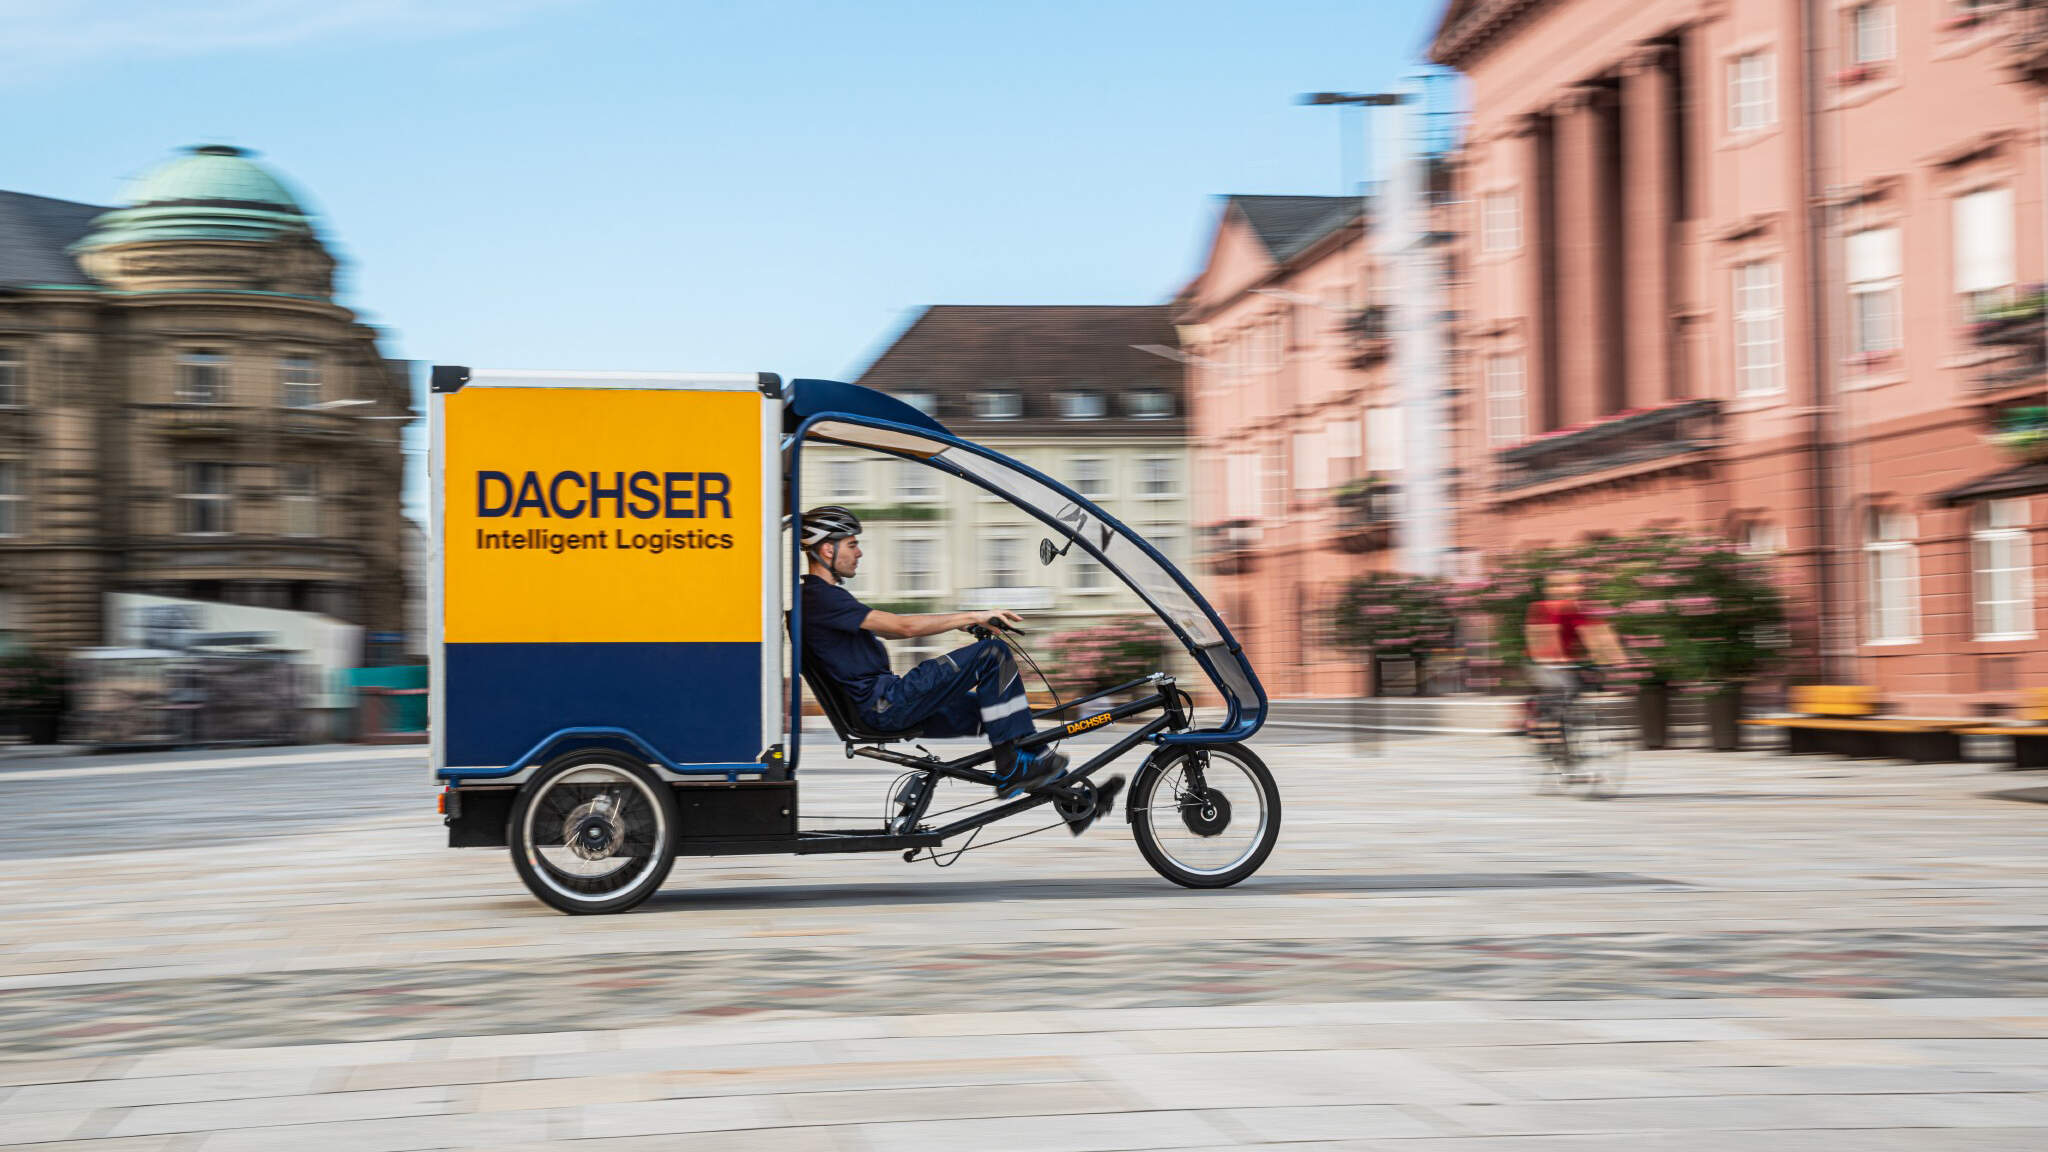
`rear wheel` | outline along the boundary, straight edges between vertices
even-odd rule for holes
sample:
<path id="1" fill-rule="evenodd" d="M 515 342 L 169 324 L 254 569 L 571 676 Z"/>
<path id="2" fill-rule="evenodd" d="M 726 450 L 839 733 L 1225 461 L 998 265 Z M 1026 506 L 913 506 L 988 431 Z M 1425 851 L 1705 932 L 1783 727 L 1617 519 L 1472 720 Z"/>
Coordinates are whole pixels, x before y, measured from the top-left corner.
<path id="1" fill-rule="evenodd" d="M 1189 888 L 1220 888 L 1232 885 L 1257 872 L 1277 842 L 1281 813 L 1280 795 L 1269 771 L 1257 755 L 1238 743 L 1178 750 L 1148 759 L 1131 784 L 1130 815 L 1137 844 L 1148 863 L 1165 878 Z"/>
<path id="2" fill-rule="evenodd" d="M 678 812 L 671 789 L 646 768 L 613 751 L 591 750 L 568 754 L 542 769 L 520 792 L 510 816 L 509 840 L 515 869 L 530 891 L 549 906 L 570 914 L 612 913 L 630 909 L 658 890 L 673 865 Z"/>
<path id="3" fill-rule="evenodd" d="M 1608 799 L 1619 795 L 1625 785 L 1632 732 L 1623 710 L 1625 698 L 1603 696 L 1582 696 L 1572 702 L 1564 717 L 1563 742 L 1566 752 L 1560 764 L 1562 786 L 1586 799 Z"/>

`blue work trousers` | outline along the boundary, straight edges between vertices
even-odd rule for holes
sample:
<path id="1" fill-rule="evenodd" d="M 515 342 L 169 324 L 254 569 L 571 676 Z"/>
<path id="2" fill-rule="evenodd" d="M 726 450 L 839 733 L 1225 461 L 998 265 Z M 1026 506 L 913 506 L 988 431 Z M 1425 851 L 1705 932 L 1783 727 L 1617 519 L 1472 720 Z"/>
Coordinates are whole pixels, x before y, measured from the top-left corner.
<path id="1" fill-rule="evenodd" d="M 869 704 L 860 711 L 864 723 L 888 733 L 916 730 L 931 738 L 986 734 L 992 744 L 1021 740 L 1034 732 L 1023 684 L 1007 644 L 991 637 L 919 663 L 902 676 L 883 676 Z"/>

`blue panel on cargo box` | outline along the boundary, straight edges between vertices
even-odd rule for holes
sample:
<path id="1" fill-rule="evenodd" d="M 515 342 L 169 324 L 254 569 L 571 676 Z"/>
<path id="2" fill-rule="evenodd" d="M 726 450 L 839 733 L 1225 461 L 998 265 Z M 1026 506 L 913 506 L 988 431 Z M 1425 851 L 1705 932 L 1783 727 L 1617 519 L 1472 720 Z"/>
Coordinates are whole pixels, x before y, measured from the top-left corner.
<path id="1" fill-rule="evenodd" d="M 751 643 L 452 643 L 446 645 L 445 762 L 450 767 L 507 766 L 553 732 L 569 727 L 606 726 L 631 729 L 677 763 L 749 763 L 761 753 L 760 648 Z"/>

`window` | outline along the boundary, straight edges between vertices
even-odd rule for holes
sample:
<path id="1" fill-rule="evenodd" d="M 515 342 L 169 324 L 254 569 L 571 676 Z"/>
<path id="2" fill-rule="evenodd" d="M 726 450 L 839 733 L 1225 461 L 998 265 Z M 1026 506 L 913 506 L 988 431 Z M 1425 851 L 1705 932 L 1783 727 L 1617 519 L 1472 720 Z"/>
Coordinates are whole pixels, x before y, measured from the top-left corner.
<path id="1" fill-rule="evenodd" d="M 1323 433 L 1319 430 L 1312 432 L 1296 432 L 1292 438 L 1292 450 L 1294 467 L 1293 486 L 1297 492 L 1318 491 L 1328 487 L 1328 459 L 1324 448 Z"/>
<path id="2" fill-rule="evenodd" d="M 315 465 L 295 464 L 283 466 L 282 500 L 284 507 L 284 532 L 286 536 L 309 537 L 319 535 L 319 505 L 318 474 Z"/>
<path id="3" fill-rule="evenodd" d="M 1496 448 L 1517 444 L 1525 438 L 1525 400 L 1523 376 L 1520 357 L 1515 355 L 1497 355 L 1489 358 L 1486 365 L 1486 381 L 1489 443 Z"/>
<path id="4" fill-rule="evenodd" d="M 1785 545 L 1783 528 L 1763 521 L 1750 521 L 1744 526 L 1738 545 L 1738 551 L 1744 555 L 1758 557 L 1774 556 L 1783 551 Z"/>
<path id="5" fill-rule="evenodd" d="M 281 404 L 289 408 L 311 408 L 320 402 L 320 374 L 318 364 L 310 357 L 290 356 L 280 360 Z"/>
<path id="6" fill-rule="evenodd" d="M 1070 585 L 1073 590 L 1087 592 L 1108 591 L 1109 587 L 1106 567 L 1094 557 L 1076 549 L 1068 554 L 1071 565 Z"/>
<path id="7" fill-rule="evenodd" d="M 1518 200 L 1515 191 L 1502 191 L 1485 194 L 1482 203 L 1482 244 L 1484 252 L 1504 252 L 1516 250 L 1520 244 L 1520 225 Z"/>
<path id="8" fill-rule="evenodd" d="M 2025 639 L 2034 636 L 2031 578 L 2032 560 L 2027 499 L 1989 500 L 1975 510 L 1972 537 L 1973 579 L 1976 639 L 1981 640 Z"/>
<path id="9" fill-rule="evenodd" d="M 20 350 L 14 346 L 0 345 L 0 407 L 23 407 L 27 401 L 26 390 L 23 378 L 24 368 Z"/>
<path id="10" fill-rule="evenodd" d="M 1777 393 L 1782 388 L 1781 353 L 1782 306 L 1780 301 L 1778 266 L 1774 261 L 1755 261 L 1738 265 L 1734 271 L 1736 366 L 1737 391 L 1744 396 Z"/>
<path id="11" fill-rule="evenodd" d="M 1893 511 L 1873 511 L 1867 518 L 1865 553 L 1867 566 L 1870 643 L 1906 643 L 1918 640 L 1917 601 L 1917 569 L 1913 541 L 1916 531 L 1912 517 Z"/>
<path id="12" fill-rule="evenodd" d="M 863 481 L 864 472 L 862 460 L 850 457 L 828 458 L 824 464 L 824 487 L 828 499 L 836 501 L 854 501 L 866 499 L 867 494 Z"/>
<path id="13" fill-rule="evenodd" d="M 1178 461 L 1173 457 L 1151 456 L 1138 459 L 1139 473 L 1138 494 L 1140 498 L 1151 499 L 1171 498 L 1179 495 Z"/>
<path id="14" fill-rule="evenodd" d="M 179 533 L 191 535 L 218 535 L 228 532 L 230 520 L 228 465 L 216 462 L 187 462 L 179 465 Z"/>
<path id="15" fill-rule="evenodd" d="M 180 358 L 177 384 L 176 399 L 184 403 L 207 404 L 223 403 L 226 399 L 225 375 L 226 371 L 226 356 L 208 349 L 185 352 Z"/>
<path id="16" fill-rule="evenodd" d="M 1092 499 L 1110 496 L 1110 472 L 1107 459 L 1097 457 L 1076 457 L 1068 459 L 1068 467 L 1074 489 L 1081 495 Z"/>
<path id="17" fill-rule="evenodd" d="M 1357 418 L 1329 421 L 1324 428 L 1334 481 L 1348 481 L 1355 478 L 1363 449 L 1361 425 Z"/>
<path id="18" fill-rule="evenodd" d="M 1089 391 L 1071 391 L 1059 393 L 1059 409 L 1062 419 L 1098 419 L 1104 416 L 1106 408 L 1103 393 Z"/>
<path id="19" fill-rule="evenodd" d="M 1129 393 L 1127 400 L 1129 415 L 1135 418 L 1146 419 L 1166 418 L 1172 416 L 1172 398 L 1166 391 L 1154 389 L 1145 389 Z"/>
<path id="20" fill-rule="evenodd" d="M 987 587 L 1009 589 L 1023 586 L 1021 565 L 1022 543 L 1018 537 L 988 537 L 983 540 L 982 551 L 983 577 Z"/>
<path id="21" fill-rule="evenodd" d="M 927 391 L 896 392 L 894 397 L 925 415 L 937 418 L 938 398 L 935 393 Z"/>
<path id="22" fill-rule="evenodd" d="M 1764 128 L 1775 122 L 1773 59 L 1768 52 L 1750 52 L 1737 57 L 1729 65 L 1730 132 L 1741 132 Z"/>
<path id="23" fill-rule="evenodd" d="M 1254 371 L 1263 372 L 1276 371 L 1280 366 L 1282 357 L 1279 338 L 1280 328 L 1279 320 L 1259 322 L 1252 330 L 1254 346 L 1252 367 Z"/>
<path id="24" fill-rule="evenodd" d="M 1183 554 L 1182 539 L 1180 529 L 1172 525 L 1148 525 L 1142 533 L 1145 539 L 1170 563 L 1179 567 Z"/>
<path id="25" fill-rule="evenodd" d="M 1021 394 L 1014 391 L 990 391 L 975 394 L 974 414 L 977 419 L 988 420 L 1005 420 L 1019 418 L 1022 414 Z"/>
<path id="26" fill-rule="evenodd" d="M 896 498 L 900 501 L 922 502 L 935 500 L 938 496 L 937 473 L 930 467 L 918 461 L 897 460 Z"/>
<path id="27" fill-rule="evenodd" d="M 921 536 L 905 536 L 896 541 L 896 566 L 898 591 L 905 594 L 919 595 L 936 593 L 940 589 L 937 577 L 937 540 Z"/>
<path id="28" fill-rule="evenodd" d="M 27 501 L 24 466 L 18 461 L 0 461 L 0 537 L 15 537 L 27 535 L 28 530 Z"/>
<path id="29" fill-rule="evenodd" d="M 1392 407 L 1368 409 L 1365 447 L 1368 454 L 1368 471 L 1384 473 L 1401 471 L 1404 461 L 1404 430 L 1402 409 Z"/>
<path id="30" fill-rule="evenodd" d="M 1259 518 L 1261 511 L 1257 454 L 1251 452 L 1237 452 L 1227 457 L 1226 502 L 1229 518 L 1239 520 Z"/>
<path id="31" fill-rule="evenodd" d="M 1972 321 L 1989 308 L 2004 301 L 2016 279 L 2014 269 L 2014 203 L 2011 187 L 1976 190 L 1954 200 L 1954 249 L 1957 292 L 1960 296 L 1964 321 Z"/>
<path id="32" fill-rule="evenodd" d="M 1851 352 L 1867 358 L 1896 351 L 1900 345 L 1900 233 L 1896 227 L 1861 230 L 1848 236 L 1846 258 L 1850 297 Z"/>
<path id="33" fill-rule="evenodd" d="M 1895 53 L 1893 8 L 1890 3 L 1875 2 L 1858 5 L 1850 14 L 1850 65 L 1861 67 L 1887 62 L 1893 59 Z"/>

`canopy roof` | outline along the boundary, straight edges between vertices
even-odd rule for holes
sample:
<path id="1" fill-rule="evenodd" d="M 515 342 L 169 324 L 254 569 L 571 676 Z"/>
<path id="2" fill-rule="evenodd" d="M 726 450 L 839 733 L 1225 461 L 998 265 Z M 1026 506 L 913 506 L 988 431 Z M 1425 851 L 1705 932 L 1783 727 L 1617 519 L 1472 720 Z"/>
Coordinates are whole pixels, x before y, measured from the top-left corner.
<path id="1" fill-rule="evenodd" d="M 916 460 L 996 494 L 1044 523 L 1055 538 L 1072 541 L 1129 586 L 1179 639 L 1221 693 L 1228 712 L 1218 727 L 1161 738 L 1170 742 L 1203 743 L 1247 738 L 1262 725 L 1268 700 L 1238 644 L 1190 581 L 1142 537 L 1067 486 L 993 450 L 955 437 L 938 422 L 886 394 L 835 381 L 796 380 L 786 396 L 785 430 L 798 440 L 835 443 Z M 793 507 L 802 498 L 794 483 L 801 469 L 791 466 Z"/>

